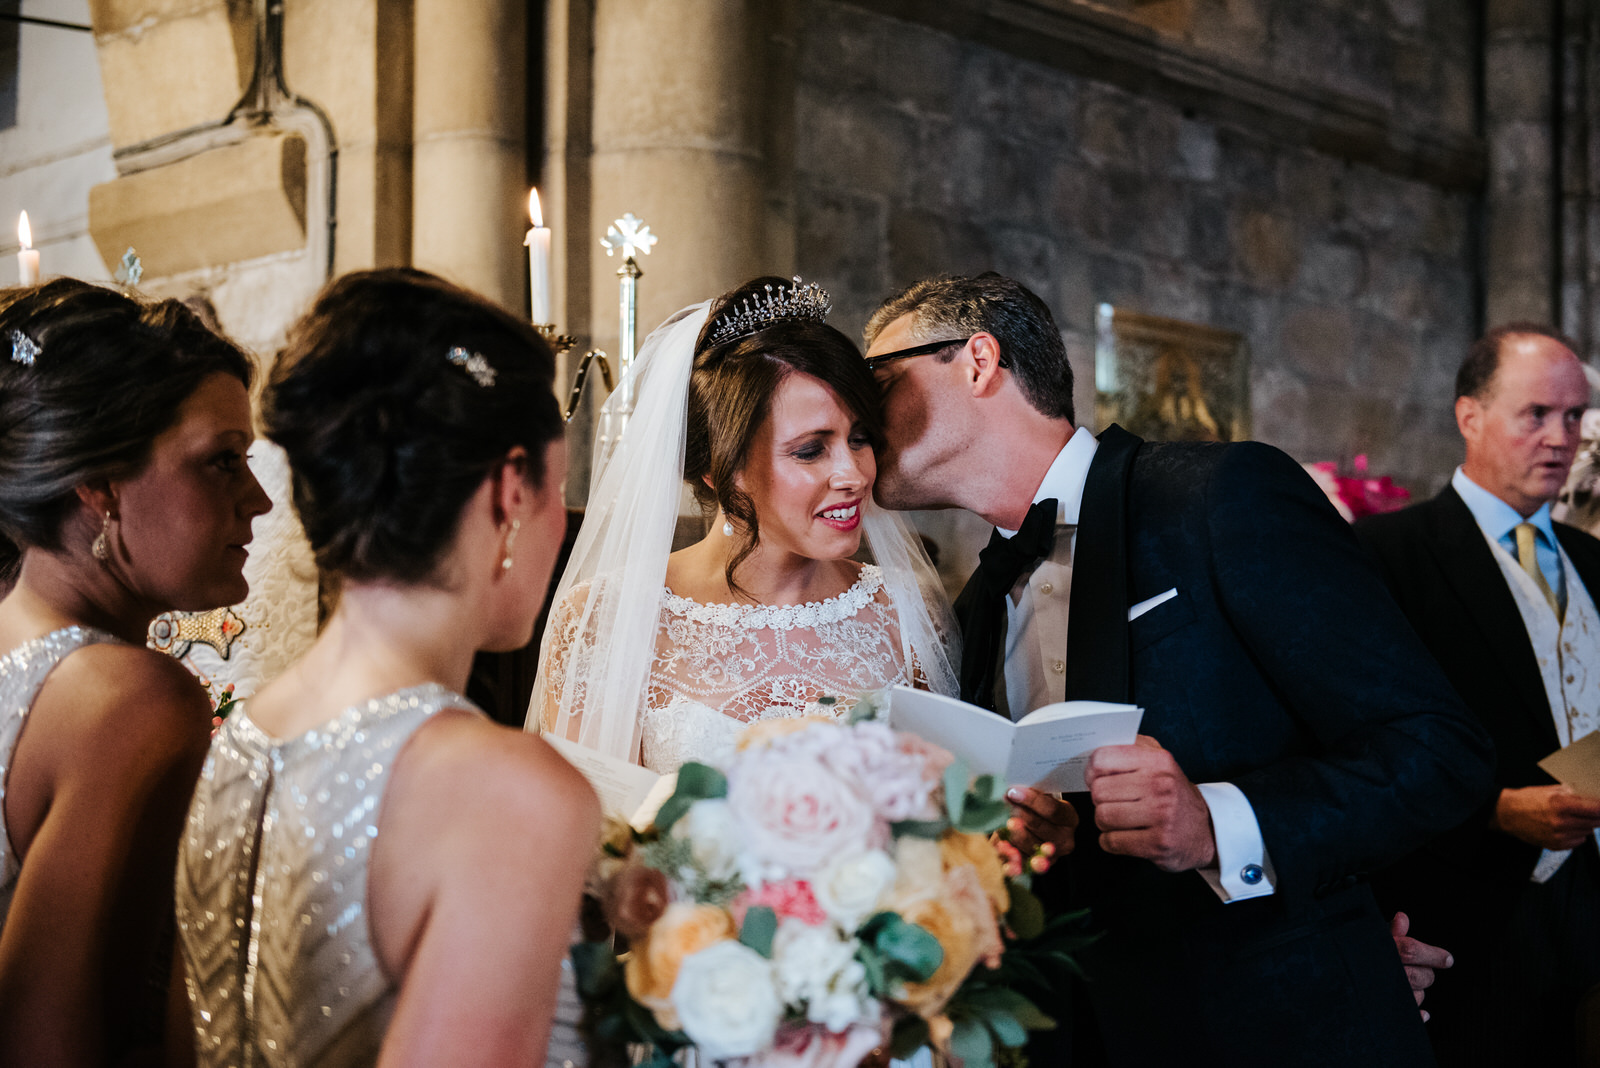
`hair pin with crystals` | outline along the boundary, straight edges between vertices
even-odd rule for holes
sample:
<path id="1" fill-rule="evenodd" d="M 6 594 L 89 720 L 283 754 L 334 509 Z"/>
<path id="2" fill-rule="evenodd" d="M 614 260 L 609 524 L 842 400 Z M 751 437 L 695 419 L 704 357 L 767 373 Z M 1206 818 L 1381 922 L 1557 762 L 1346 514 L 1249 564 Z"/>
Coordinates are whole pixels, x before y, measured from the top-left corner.
<path id="1" fill-rule="evenodd" d="M 831 308 L 831 298 L 816 283 L 804 283 L 795 275 L 792 284 L 765 285 L 765 293 L 747 296 L 738 307 L 723 313 L 718 319 L 708 340 L 708 345 L 715 346 L 759 331 L 777 322 L 794 320 L 824 322 Z"/>
<path id="2" fill-rule="evenodd" d="M 15 362 L 32 368 L 43 349 L 28 335 L 20 329 L 11 329 L 9 334 L 12 345 L 11 359 Z"/>
<path id="3" fill-rule="evenodd" d="M 451 363 L 464 369 L 471 378 L 481 387 L 488 388 L 494 385 L 497 373 L 484 356 L 476 352 L 470 352 L 465 348 L 458 346 L 449 350 L 448 358 Z"/>

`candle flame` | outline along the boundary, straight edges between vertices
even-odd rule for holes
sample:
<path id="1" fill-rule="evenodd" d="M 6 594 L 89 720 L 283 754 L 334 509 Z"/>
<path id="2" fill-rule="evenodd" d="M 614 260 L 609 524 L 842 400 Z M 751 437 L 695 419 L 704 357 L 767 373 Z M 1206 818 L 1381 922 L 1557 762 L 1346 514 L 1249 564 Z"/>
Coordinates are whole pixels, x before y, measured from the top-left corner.
<path id="1" fill-rule="evenodd" d="M 17 231 L 21 247 L 25 249 L 31 248 L 32 242 L 31 228 L 29 224 L 27 213 L 24 209 L 20 214 Z"/>
<path id="2" fill-rule="evenodd" d="M 543 227 L 542 210 L 537 188 L 535 187 L 530 189 L 528 204 L 529 215 L 533 226 L 537 229 Z"/>

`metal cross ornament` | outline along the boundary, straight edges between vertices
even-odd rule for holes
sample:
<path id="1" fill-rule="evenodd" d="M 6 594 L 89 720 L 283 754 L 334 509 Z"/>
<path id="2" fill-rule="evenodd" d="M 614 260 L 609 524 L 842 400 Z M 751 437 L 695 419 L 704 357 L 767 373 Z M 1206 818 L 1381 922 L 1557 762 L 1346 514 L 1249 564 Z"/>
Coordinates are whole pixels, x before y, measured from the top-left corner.
<path id="1" fill-rule="evenodd" d="M 632 258 L 637 251 L 648 255 L 657 241 L 657 237 L 650 233 L 649 226 L 630 212 L 612 223 L 601 243 L 606 248 L 608 257 L 620 248 L 624 259 Z"/>

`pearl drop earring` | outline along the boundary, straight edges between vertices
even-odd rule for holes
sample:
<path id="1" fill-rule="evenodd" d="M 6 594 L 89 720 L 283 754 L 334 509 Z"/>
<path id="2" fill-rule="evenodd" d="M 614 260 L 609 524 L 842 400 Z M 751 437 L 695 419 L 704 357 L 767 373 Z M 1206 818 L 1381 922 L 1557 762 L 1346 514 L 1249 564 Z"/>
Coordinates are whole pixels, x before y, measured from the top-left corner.
<path id="1" fill-rule="evenodd" d="M 512 550 L 516 536 L 520 528 L 520 520 L 512 519 L 506 538 L 504 551 L 505 555 L 501 563 L 502 571 L 510 571 L 513 565 Z"/>
<path id="2" fill-rule="evenodd" d="M 732 537 L 734 533 L 734 529 L 731 521 L 725 521 L 722 527 L 723 534 L 727 537 Z"/>

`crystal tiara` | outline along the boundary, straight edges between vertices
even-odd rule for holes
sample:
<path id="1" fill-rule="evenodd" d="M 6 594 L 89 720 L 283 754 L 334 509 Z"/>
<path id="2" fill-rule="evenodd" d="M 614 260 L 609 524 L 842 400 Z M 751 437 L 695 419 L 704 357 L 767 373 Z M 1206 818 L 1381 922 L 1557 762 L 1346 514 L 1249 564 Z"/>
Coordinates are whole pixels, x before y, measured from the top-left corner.
<path id="1" fill-rule="evenodd" d="M 824 322 L 831 308 L 831 298 L 816 283 L 804 283 L 795 275 L 792 285 L 782 283 L 765 285 L 765 293 L 745 297 L 738 306 L 723 312 L 715 322 L 707 343 L 710 348 L 755 333 L 777 322 L 790 320 Z"/>

